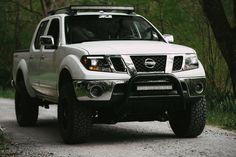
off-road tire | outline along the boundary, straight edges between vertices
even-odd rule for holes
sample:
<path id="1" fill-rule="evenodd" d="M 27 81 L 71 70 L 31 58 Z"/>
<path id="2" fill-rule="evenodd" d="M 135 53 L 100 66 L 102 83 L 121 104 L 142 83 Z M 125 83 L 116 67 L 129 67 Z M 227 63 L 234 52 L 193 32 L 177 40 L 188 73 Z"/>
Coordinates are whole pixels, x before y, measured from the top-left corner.
<path id="1" fill-rule="evenodd" d="M 173 131 L 177 137 L 186 138 L 191 138 L 196 137 L 202 133 L 204 129 L 206 121 L 207 108 L 206 107 L 206 102 L 205 98 L 201 98 L 200 100 L 193 102 L 187 104 L 186 109 L 185 111 L 171 112 L 169 114 L 169 122 L 171 127 Z"/>
<path id="2" fill-rule="evenodd" d="M 17 82 L 15 94 L 15 108 L 16 118 L 19 125 L 19 126 L 24 127 L 29 126 L 33 126 L 36 124 L 38 117 L 38 107 L 39 109 L 38 103 L 37 105 L 34 99 L 35 98 L 30 97 L 30 96 L 27 91 L 23 80 L 18 82 Z"/>
<path id="3" fill-rule="evenodd" d="M 70 83 L 65 83 L 67 84 L 63 84 L 60 90 L 58 109 L 58 120 L 60 132 L 62 138 L 65 143 L 70 144 L 74 144 L 84 142 L 87 140 L 90 134 L 91 127 L 92 123 L 92 119 L 91 114 L 89 107 L 82 103 L 77 101 L 75 95 L 72 84 Z"/>

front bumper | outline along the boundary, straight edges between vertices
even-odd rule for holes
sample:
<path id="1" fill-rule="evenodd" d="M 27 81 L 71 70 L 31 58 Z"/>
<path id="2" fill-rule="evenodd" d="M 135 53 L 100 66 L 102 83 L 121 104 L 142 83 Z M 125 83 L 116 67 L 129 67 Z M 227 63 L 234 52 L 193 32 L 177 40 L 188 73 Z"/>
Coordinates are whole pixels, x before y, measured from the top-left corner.
<path id="1" fill-rule="evenodd" d="M 74 80 L 74 87 L 76 96 L 79 101 L 111 101 L 115 97 L 123 98 L 123 101 L 130 100 L 171 100 L 171 98 L 183 100 L 190 98 L 195 98 L 204 96 L 205 86 L 205 77 L 199 78 L 194 78 L 190 79 L 186 78 L 180 79 L 177 78 L 171 74 L 151 74 L 146 75 L 137 75 L 133 77 L 129 80 L 86 80 L 82 81 Z M 141 85 L 142 86 L 155 87 L 155 89 L 152 88 L 147 90 L 140 90 L 136 89 Z M 171 89 L 165 89 L 163 88 L 168 86 L 174 87 Z"/>
<path id="2" fill-rule="evenodd" d="M 108 101 L 111 99 L 115 86 L 119 85 L 126 84 L 127 81 L 125 80 L 95 80 L 91 81 L 74 81 L 74 87 L 76 96 L 79 101 Z"/>

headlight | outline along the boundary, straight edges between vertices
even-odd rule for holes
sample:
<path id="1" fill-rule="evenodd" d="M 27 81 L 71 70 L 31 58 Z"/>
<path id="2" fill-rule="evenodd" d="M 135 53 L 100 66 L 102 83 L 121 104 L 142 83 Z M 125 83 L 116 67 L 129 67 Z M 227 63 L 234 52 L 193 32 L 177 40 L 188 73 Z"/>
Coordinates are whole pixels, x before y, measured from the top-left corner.
<path id="1" fill-rule="evenodd" d="M 199 67 L 198 59 L 196 55 L 197 54 L 190 54 L 186 56 L 185 61 L 184 70 L 188 70 L 195 69 Z"/>
<path id="2" fill-rule="evenodd" d="M 109 64 L 106 58 L 104 57 L 106 56 L 84 56 L 81 58 L 81 62 L 85 67 L 87 69 L 93 71 L 109 72 L 111 72 L 111 69 Z"/>

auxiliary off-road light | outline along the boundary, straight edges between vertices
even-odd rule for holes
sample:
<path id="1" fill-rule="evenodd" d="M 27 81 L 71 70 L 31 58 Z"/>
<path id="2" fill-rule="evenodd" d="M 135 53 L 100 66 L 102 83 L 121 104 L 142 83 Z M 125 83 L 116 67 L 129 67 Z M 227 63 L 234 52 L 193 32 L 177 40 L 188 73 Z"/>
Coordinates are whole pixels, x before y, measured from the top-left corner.
<path id="1" fill-rule="evenodd" d="M 172 90 L 173 89 L 172 85 L 151 85 L 153 86 L 150 85 L 148 86 L 137 86 L 137 91 L 142 91 L 157 90 Z"/>
<path id="2" fill-rule="evenodd" d="M 89 92 L 92 98 L 93 97 L 98 97 L 102 95 L 103 93 L 103 88 L 102 87 L 98 85 L 95 85 L 91 87 L 89 91 Z"/>
<path id="3" fill-rule="evenodd" d="M 204 90 L 204 86 L 202 82 L 197 82 L 199 83 L 196 83 L 195 87 L 195 91 L 197 94 L 201 94 Z"/>

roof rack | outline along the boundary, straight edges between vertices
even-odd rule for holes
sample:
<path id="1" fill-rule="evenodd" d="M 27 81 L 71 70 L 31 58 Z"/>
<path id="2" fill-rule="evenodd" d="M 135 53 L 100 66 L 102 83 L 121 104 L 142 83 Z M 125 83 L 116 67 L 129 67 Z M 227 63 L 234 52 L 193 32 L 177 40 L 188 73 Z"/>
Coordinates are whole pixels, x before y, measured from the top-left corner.
<path id="1" fill-rule="evenodd" d="M 58 14 L 62 14 L 62 13 L 70 15 L 73 15 L 77 13 L 78 12 L 83 12 L 96 11 L 113 12 L 118 12 L 130 14 L 134 12 L 135 11 L 134 7 L 120 6 L 91 6 L 75 5 L 71 5 L 71 6 L 63 8 L 62 8 L 48 12 L 48 16 Z"/>

